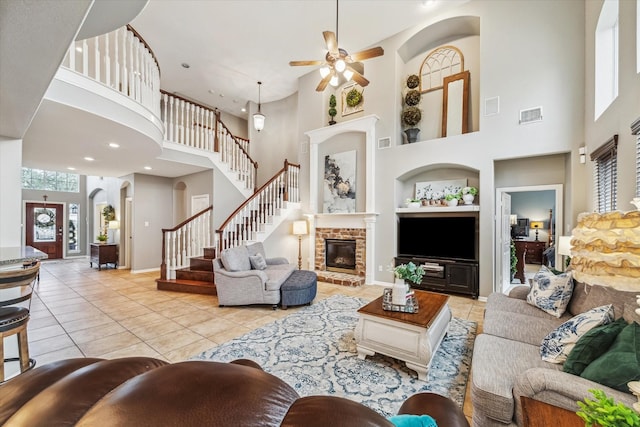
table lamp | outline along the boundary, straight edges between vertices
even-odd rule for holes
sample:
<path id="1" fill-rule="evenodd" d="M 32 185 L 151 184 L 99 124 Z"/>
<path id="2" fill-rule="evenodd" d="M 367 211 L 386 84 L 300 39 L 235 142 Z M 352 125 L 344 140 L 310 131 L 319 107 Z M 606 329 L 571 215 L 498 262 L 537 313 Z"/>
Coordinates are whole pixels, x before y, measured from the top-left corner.
<path id="1" fill-rule="evenodd" d="M 571 246 L 570 241 L 571 243 L 572 236 L 559 236 L 557 246 L 557 253 L 563 257 L 570 257 L 571 253 Z M 566 263 L 563 263 L 564 267 L 567 268 L 570 261 L 570 258 L 568 258 Z"/>
<path id="2" fill-rule="evenodd" d="M 298 236 L 299 245 L 298 246 L 298 269 L 301 270 L 301 240 L 302 236 L 308 234 L 307 225 L 307 220 L 302 220 L 298 221 L 293 221 L 293 230 L 292 234 Z"/>
<path id="3" fill-rule="evenodd" d="M 530 228 L 536 230 L 535 241 L 539 241 L 538 237 L 539 229 L 543 228 L 545 226 L 544 225 L 543 221 L 532 221 L 530 224 Z"/>
<path id="4" fill-rule="evenodd" d="M 116 230 L 119 229 L 119 221 L 115 220 L 112 220 L 108 222 L 108 228 L 111 230 Z M 115 243 L 115 231 L 114 231 L 112 235 L 113 240 Z"/>

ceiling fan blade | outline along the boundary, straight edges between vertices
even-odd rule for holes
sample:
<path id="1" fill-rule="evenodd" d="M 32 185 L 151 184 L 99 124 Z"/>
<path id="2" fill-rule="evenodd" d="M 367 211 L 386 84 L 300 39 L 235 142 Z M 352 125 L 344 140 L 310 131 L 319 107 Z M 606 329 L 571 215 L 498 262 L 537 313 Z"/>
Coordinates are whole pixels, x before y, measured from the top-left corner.
<path id="1" fill-rule="evenodd" d="M 333 73 L 329 73 L 327 76 L 322 79 L 316 89 L 316 91 L 320 92 L 324 91 L 324 90 L 331 79 L 333 75 Z"/>
<path id="2" fill-rule="evenodd" d="M 326 45 L 328 50 L 334 57 L 338 57 L 339 54 L 338 49 L 337 40 L 334 32 L 330 31 L 324 31 L 323 34 Z"/>
<path id="3" fill-rule="evenodd" d="M 360 62 L 352 62 L 347 64 L 347 68 L 350 68 L 351 70 L 352 71 L 357 72 L 361 74 L 364 74 L 364 63 Z"/>
<path id="4" fill-rule="evenodd" d="M 355 62 L 364 60 L 384 55 L 384 51 L 382 47 L 375 47 L 373 48 L 367 49 L 350 55 L 351 60 Z"/>
<path id="5" fill-rule="evenodd" d="M 304 61 L 290 61 L 289 64 L 291 66 L 304 66 L 319 65 L 324 64 L 324 61 L 316 60 L 310 60 L 306 61 L 302 60 Z"/>
<path id="6" fill-rule="evenodd" d="M 348 68 L 350 68 L 353 73 L 352 80 L 354 81 L 362 87 L 368 86 L 369 82 L 362 74 L 361 74 L 349 66 Z"/>

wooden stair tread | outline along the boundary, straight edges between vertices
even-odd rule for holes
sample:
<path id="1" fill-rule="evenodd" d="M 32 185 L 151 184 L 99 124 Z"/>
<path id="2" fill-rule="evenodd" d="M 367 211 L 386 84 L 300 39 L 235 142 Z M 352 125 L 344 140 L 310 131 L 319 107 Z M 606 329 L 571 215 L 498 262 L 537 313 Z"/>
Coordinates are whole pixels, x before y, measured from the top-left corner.
<path id="1" fill-rule="evenodd" d="M 213 282 L 196 280 L 182 279 L 156 279 L 158 290 L 174 291 L 181 292 L 213 295 L 217 295 L 215 284 Z"/>

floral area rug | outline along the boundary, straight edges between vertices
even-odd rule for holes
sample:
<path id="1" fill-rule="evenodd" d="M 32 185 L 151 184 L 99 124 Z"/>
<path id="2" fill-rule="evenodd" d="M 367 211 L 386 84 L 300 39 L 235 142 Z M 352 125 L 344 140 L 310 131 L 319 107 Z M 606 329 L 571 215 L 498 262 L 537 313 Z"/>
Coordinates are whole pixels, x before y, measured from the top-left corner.
<path id="1" fill-rule="evenodd" d="M 363 404 L 386 416 L 395 415 L 404 400 L 415 393 L 427 391 L 433 392 L 452 398 L 461 408 L 464 400 L 476 330 L 476 322 L 453 318 L 448 332 L 432 359 L 426 382 L 418 380 L 415 372 L 406 368 L 404 362 L 377 354 L 362 360 L 357 357 L 354 331 L 358 318 L 357 309 L 367 303 L 364 299 L 335 295 L 202 353 L 191 359 L 227 362 L 241 358 L 251 359 L 261 365 L 265 371 L 277 376 L 293 387 L 301 396 L 318 395 L 331 395 L 345 397 Z"/>

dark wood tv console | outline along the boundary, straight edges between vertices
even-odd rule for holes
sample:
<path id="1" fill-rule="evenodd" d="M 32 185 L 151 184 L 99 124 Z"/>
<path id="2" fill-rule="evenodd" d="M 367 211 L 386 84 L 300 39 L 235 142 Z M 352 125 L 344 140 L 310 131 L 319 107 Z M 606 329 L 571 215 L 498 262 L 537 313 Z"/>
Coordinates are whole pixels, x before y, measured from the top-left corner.
<path id="1" fill-rule="evenodd" d="M 411 262 L 417 265 L 422 265 L 425 271 L 421 284 L 410 284 L 414 288 L 446 293 L 451 293 L 471 295 L 474 299 L 478 298 L 479 292 L 479 273 L 478 262 L 473 261 L 453 260 L 437 258 L 407 257 L 395 257 L 395 265 Z"/>

